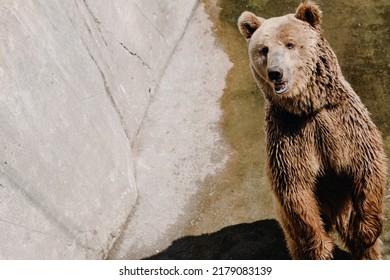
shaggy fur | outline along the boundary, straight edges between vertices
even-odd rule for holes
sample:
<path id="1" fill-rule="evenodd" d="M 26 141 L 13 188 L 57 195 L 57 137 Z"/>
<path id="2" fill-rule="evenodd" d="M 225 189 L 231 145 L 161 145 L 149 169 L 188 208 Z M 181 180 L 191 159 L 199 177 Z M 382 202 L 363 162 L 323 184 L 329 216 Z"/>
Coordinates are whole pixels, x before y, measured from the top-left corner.
<path id="1" fill-rule="evenodd" d="M 279 216 L 292 257 L 296 259 L 332 259 L 334 243 L 329 234 L 333 230 L 339 233 L 347 248 L 356 259 L 380 259 L 380 242 L 378 238 L 382 228 L 382 218 L 383 198 L 386 175 L 386 161 L 380 133 L 369 117 L 369 113 L 343 76 L 335 54 L 324 37 L 320 28 L 321 12 L 317 5 L 311 2 L 305 2 L 298 7 L 296 13 L 266 20 L 246 11 L 239 18 L 238 25 L 241 32 L 248 41 L 248 49 L 253 76 L 264 93 L 266 100 L 266 126 L 268 161 L 267 172 L 278 207 Z"/>

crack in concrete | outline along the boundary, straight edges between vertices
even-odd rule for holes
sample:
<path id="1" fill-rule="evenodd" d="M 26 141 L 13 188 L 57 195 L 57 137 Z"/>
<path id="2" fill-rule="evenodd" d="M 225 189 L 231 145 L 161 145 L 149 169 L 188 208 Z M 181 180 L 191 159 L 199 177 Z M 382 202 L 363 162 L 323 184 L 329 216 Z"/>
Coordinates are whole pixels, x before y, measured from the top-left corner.
<path id="1" fill-rule="evenodd" d="M 119 42 L 122 47 L 131 55 L 136 57 L 141 63 L 143 65 L 150 71 L 152 70 L 150 66 L 136 53 L 129 50 L 129 48 L 121 42 Z"/>
<path id="2" fill-rule="evenodd" d="M 150 66 L 143 60 L 141 56 L 140 56 L 136 53 L 131 51 L 127 46 L 115 38 L 115 36 L 109 31 L 105 28 L 104 27 L 102 23 L 92 11 L 86 0 L 83 0 L 85 6 L 94 22 L 97 24 L 97 28 L 103 41 L 107 48 L 108 48 L 108 44 L 103 35 L 101 27 L 102 28 L 103 28 L 105 32 L 112 34 L 115 40 L 119 42 L 122 47 L 131 55 L 137 57 L 137 58 L 141 63 L 144 66 L 150 71 L 152 70 Z M 149 22 L 158 33 L 164 38 L 165 38 L 161 32 L 153 25 L 149 18 L 147 18 L 141 10 L 136 3 L 133 3 L 144 17 L 148 19 Z M 154 79 L 152 81 L 156 83 Z"/>
<path id="3" fill-rule="evenodd" d="M 83 0 L 84 4 L 87 9 L 93 20 L 97 25 L 101 25 L 101 21 L 99 21 L 90 8 L 86 1 L 87 0 Z"/>
<path id="4" fill-rule="evenodd" d="M 113 241 L 111 245 L 105 254 L 103 252 L 103 259 L 107 260 L 114 259 L 115 259 L 115 254 L 114 252 L 118 250 L 119 246 L 123 243 L 124 237 L 125 239 L 124 233 L 127 229 L 132 219 L 132 218 L 135 214 L 137 207 L 139 204 L 139 200 L 138 195 L 134 205 L 134 206 L 118 230 L 118 233 L 116 237 Z"/>
<path id="5" fill-rule="evenodd" d="M 160 77 L 158 77 L 158 82 L 156 82 L 156 86 L 155 91 L 157 94 L 159 87 L 160 83 L 159 83 L 164 76 L 173 56 L 176 51 L 186 32 L 196 9 L 199 5 L 199 1 L 196 1 L 196 2 L 192 8 L 191 13 L 190 13 L 186 23 L 182 32 L 177 40 L 177 41 L 173 49 L 168 56 L 164 65 L 162 69 Z M 148 106 L 145 110 L 144 114 L 143 114 L 141 123 L 139 125 L 134 137 L 134 139 L 137 139 L 144 122 L 147 114 L 149 110 L 150 104 L 153 102 L 152 98 L 149 102 Z"/>
<path id="6" fill-rule="evenodd" d="M 105 75 L 103 71 L 100 67 L 97 61 L 87 46 L 84 45 L 87 51 L 89 56 L 96 66 L 100 74 L 104 87 L 106 94 L 110 101 L 115 111 L 118 116 L 121 126 L 128 141 L 127 141 L 129 145 L 129 149 L 131 149 L 131 137 L 126 125 L 125 121 L 116 102 L 109 86 Z M 128 215 L 123 223 L 119 227 L 117 236 L 112 237 L 112 234 L 110 234 L 111 240 L 107 245 L 106 249 L 103 248 L 98 252 L 102 259 L 106 259 L 110 253 L 117 242 L 118 239 L 122 236 L 122 232 L 124 227 L 128 222 L 129 217 L 132 216 L 135 206 L 138 202 L 138 194 L 135 200 L 135 204 Z M 137 192 L 137 187 L 136 190 Z"/>
<path id="7" fill-rule="evenodd" d="M 108 44 L 103 35 L 101 28 L 102 26 L 105 29 L 101 21 L 98 20 L 98 19 L 92 11 L 88 4 L 87 4 L 86 0 L 83 0 L 83 2 L 88 12 L 92 19 L 96 24 L 96 27 L 99 33 L 102 40 L 107 48 L 108 48 Z"/>
<path id="8" fill-rule="evenodd" d="M 129 145 L 129 149 L 132 149 L 131 141 L 131 137 L 124 119 L 116 102 L 113 94 L 108 83 L 106 76 L 103 70 L 99 65 L 99 63 L 86 44 L 82 38 L 81 41 L 85 48 L 89 56 L 96 66 L 100 74 L 106 94 L 118 117 L 122 128 L 127 139 Z M 132 216 L 134 206 L 126 217 L 124 222 L 118 227 L 118 232 L 114 238 L 111 234 L 110 237 L 107 241 L 107 246 L 99 251 L 99 254 L 103 260 L 112 251 L 113 247 L 116 243 L 118 238 L 122 235 L 122 231 L 124 227 L 128 222 L 128 217 Z M 92 19 L 96 24 L 97 30 L 107 49 L 109 49 L 108 45 L 103 35 L 101 30 L 102 24 L 93 13 L 88 5 L 85 0 L 83 0 L 86 10 L 89 14 Z M 80 12 L 86 26 L 91 36 L 94 37 L 94 36 L 88 23 L 83 12 L 80 8 L 76 1 L 76 5 Z M 135 205 L 137 204 L 138 198 L 138 194 L 135 199 Z M 137 193 L 137 187 L 135 191 Z M 112 33 L 107 31 L 105 32 Z M 109 68 L 109 65 L 106 66 Z"/>
<path id="9" fill-rule="evenodd" d="M 113 239 L 111 244 L 108 244 L 108 248 L 101 253 L 104 259 L 112 258 L 115 254 L 115 252 L 123 242 L 125 232 L 130 224 L 132 218 L 135 214 L 136 210 L 139 205 L 139 199 L 137 195 L 134 206 L 129 213 L 127 217 L 118 230 L 118 234 Z M 119 118 L 122 127 L 129 142 L 131 150 L 133 149 L 130 135 L 123 117 L 115 101 L 113 93 L 112 93 L 105 74 L 98 62 L 82 39 L 82 41 L 90 57 L 96 66 L 100 74 L 107 95 L 111 103 Z M 158 92 L 159 82 L 164 76 L 172 58 L 184 36 L 187 30 L 196 9 L 200 2 L 196 1 L 187 19 L 182 32 L 178 38 L 173 48 L 167 57 L 162 69 L 161 73 L 157 79 L 152 78 L 152 82 L 156 85 L 155 92 Z M 86 8 L 94 23 L 95 21 L 97 30 L 106 47 L 109 48 L 107 43 L 102 33 L 102 28 L 104 28 L 104 32 L 111 33 L 111 32 L 105 29 L 101 21 L 93 13 L 86 0 L 82 0 Z M 152 73 L 152 69 L 149 64 L 144 61 L 142 57 L 135 52 L 131 51 L 126 45 L 118 40 L 113 35 L 113 37 L 121 46 L 125 50 L 132 56 L 136 57 L 145 68 Z M 135 140 L 138 136 L 140 131 L 153 100 L 151 98 L 141 119 L 141 121 L 135 133 L 134 138 Z M 90 29 L 87 21 L 84 17 L 84 13 L 79 9 L 89 31 Z M 157 30 L 160 35 L 164 38 L 160 31 L 152 24 L 153 28 Z M 134 172 L 135 181 L 136 183 L 136 175 Z M 140 10 L 137 4 L 136 7 Z M 149 87 L 149 94 L 151 90 Z M 94 35 L 90 32 L 92 36 Z"/>
<path id="10" fill-rule="evenodd" d="M 127 128 L 125 121 L 115 100 L 113 93 L 112 93 L 105 74 L 95 57 L 82 38 L 81 37 L 81 41 L 85 48 L 89 56 L 96 66 L 100 74 L 104 87 L 106 94 L 110 101 L 114 109 L 117 114 L 124 132 L 128 141 L 130 145 L 131 139 L 130 134 Z M 92 12 L 85 0 L 83 2 L 87 11 L 91 17 L 93 21 L 97 24 L 97 28 L 100 36 L 107 48 L 108 48 L 107 42 L 105 40 L 99 27 L 102 24 Z M 92 37 L 94 37 L 91 29 L 87 21 L 84 16 L 84 14 L 81 10 L 76 0 L 75 2 L 77 7 L 80 12 L 86 26 L 88 30 Z"/>
<path id="11" fill-rule="evenodd" d="M 98 71 L 99 71 L 104 87 L 106 94 L 119 118 L 121 125 L 128 140 L 130 144 L 131 143 L 131 139 L 130 134 L 127 128 L 126 124 L 118 106 L 117 105 L 112 92 L 111 91 L 110 86 L 109 86 L 105 75 L 103 71 L 100 67 L 97 61 L 89 49 L 86 45 L 84 45 L 88 53 L 88 54 L 96 66 Z"/>
<path id="12" fill-rule="evenodd" d="M 121 231 L 120 229 L 119 235 L 113 243 L 110 249 L 105 256 L 105 259 L 115 259 L 116 257 L 115 252 L 119 250 L 119 248 L 124 241 L 125 237 L 125 233 L 129 226 L 133 217 L 136 213 L 139 206 L 139 198 L 138 195 L 135 204 L 133 208 L 130 212 L 122 226 Z M 160 81 L 164 76 L 173 56 L 177 49 L 181 41 L 182 41 L 190 23 L 194 15 L 196 9 L 199 5 L 199 1 L 196 1 L 189 15 L 182 32 L 177 40 L 175 45 L 173 49 L 167 57 L 166 61 L 163 68 L 162 72 L 158 80 Z M 135 134 L 134 139 L 138 138 L 141 128 L 144 123 L 151 104 L 153 100 L 151 99 L 148 104 L 148 107 L 146 108 L 141 121 Z M 141 59 L 136 53 L 132 52 L 123 44 L 119 42 L 123 48 L 125 48 L 131 55 L 136 56 Z M 156 87 L 155 92 L 157 93 L 159 85 L 159 82 L 156 82 Z M 134 170 L 134 176 L 137 183 L 137 177 L 136 170 Z"/>

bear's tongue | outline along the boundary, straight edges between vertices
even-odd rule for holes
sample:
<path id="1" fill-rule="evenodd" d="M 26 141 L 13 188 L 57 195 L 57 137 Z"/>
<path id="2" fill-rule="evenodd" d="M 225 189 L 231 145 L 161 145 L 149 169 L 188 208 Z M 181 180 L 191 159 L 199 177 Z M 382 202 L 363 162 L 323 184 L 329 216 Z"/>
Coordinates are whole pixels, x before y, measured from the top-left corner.
<path id="1" fill-rule="evenodd" d="M 279 94 L 284 92 L 286 90 L 287 84 L 288 83 L 275 83 L 274 87 L 275 91 L 275 92 Z"/>

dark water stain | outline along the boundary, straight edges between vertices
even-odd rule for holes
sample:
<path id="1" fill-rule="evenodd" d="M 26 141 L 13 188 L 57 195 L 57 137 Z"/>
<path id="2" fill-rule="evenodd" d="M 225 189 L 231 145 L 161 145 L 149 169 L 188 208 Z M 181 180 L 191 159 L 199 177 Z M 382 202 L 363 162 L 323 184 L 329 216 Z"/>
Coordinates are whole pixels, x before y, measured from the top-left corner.
<path id="1" fill-rule="evenodd" d="M 264 173 L 265 158 L 263 97 L 256 85 L 249 70 L 249 64 L 246 48 L 246 43 L 237 29 L 237 19 L 244 10 L 249 10 L 260 16 L 267 18 L 294 12 L 301 1 L 293 0 L 278 1 L 260 0 L 204 0 L 206 10 L 214 24 L 214 31 L 220 43 L 227 53 L 234 65 L 227 78 L 227 85 L 221 103 L 224 115 L 221 125 L 224 138 L 233 150 L 233 154 L 226 168 L 222 173 L 207 180 L 199 197 L 199 203 L 193 213 L 193 218 L 184 233 L 188 235 L 215 232 L 220 229 L 234 224 L 249 223 L 264 219 L 275 218 L 274 209 L 269 186 Z M 389 0 L 369 1 L 359 0 L 337 1 L 316 0 L 323 12 L 322 28 L 326 37 L 337 55 L 345 77 L 351 84 L 371 113 L 373 120 L 381 131 L 384 140 L 386 152 L 390 156 L 390 20 L 390 4 Z M 384 259 L 390 259 L 390 194 L 388 185 L 386 189 L 384 230 L 381 238 L 383 242 L 382 254 Z"/>

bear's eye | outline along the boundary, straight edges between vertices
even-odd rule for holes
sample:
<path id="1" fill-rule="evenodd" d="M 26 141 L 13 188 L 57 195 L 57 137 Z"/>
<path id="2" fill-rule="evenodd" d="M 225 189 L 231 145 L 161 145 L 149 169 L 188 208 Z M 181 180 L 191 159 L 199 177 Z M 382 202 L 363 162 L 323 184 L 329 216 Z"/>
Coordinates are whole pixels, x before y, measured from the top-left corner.
<path id="1" fill-rule="evenodd" d="M 267 55 L 268 51 L 269 51 L 268 47 L 264 46 L 262 47 L 260 47 L 259 50 L 259 54 L 263 55 Z"/>
<path id="2" fill-rule="evenodd" d="M 288 49 L 292 49 L 296 46 L 291 42 L 288 42 L 287 44 L 286 42 L 286 46 Z"/>

